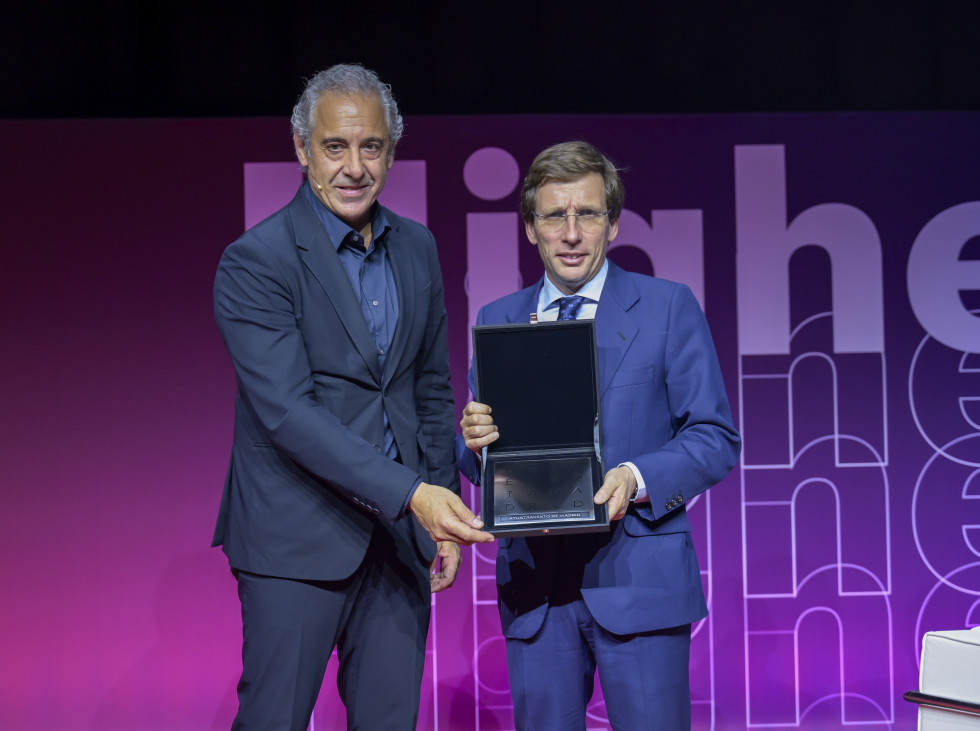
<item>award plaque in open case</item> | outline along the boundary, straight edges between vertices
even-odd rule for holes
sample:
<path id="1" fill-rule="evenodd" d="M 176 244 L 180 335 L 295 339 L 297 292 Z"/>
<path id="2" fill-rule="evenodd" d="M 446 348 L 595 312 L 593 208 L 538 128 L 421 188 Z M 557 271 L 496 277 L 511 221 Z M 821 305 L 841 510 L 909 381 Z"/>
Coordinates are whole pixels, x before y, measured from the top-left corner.
<path id="1" fill-rule="evenodd" d="M 481 516 L 489 532 L 499 535 L 524 536 L 609 530 L 606 506 L 592 502 L 603 481 L 597 359 L 594 323 L 590 320 L 479 326 L 473 327 L 475 400 L 490 405 L 500 438 L 483 450 L 481 478 Z"/>

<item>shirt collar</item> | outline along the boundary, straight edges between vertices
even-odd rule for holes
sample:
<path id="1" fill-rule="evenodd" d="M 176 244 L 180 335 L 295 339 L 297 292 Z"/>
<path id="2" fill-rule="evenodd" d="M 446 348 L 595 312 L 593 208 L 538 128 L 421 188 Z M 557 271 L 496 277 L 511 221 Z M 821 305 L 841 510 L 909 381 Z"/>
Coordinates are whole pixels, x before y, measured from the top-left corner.
<path id="1" fill-rule="evenodd" d="M 595 302 L 598 303 L 608 272 L 608 260 L 605 260 L 598 273 L 575 293 Z M 541 292 L 539 296 L 539 310 L 542 311 L 548 308 L 551 304 L 565 295 L 553 284 L 546 273 Z"/>
<path id="2" fill-rule="evenodd" d="M 308 184 L 304 181 L 303 186 L 304 192 L 317 217 L 320 221 L 335 248 L 339 250 L 346 236 L 354 230 L 325 206 L 322 201 L 317 198 Z M 372 244 L 376 243 L 380 246 L 386 233 L 390 227 L 384 208 L 375 201 L 371 209 L 372 221 Z"/>

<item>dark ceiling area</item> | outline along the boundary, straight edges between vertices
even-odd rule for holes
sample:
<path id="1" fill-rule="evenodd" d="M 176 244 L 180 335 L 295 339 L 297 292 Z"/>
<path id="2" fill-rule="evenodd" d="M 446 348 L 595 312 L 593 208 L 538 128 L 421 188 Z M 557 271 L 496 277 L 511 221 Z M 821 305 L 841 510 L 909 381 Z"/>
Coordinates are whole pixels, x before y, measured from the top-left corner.
<path id="1" fill-rule="evenodd" d="M 324 2 L 114 2 L 71 4 L 42 0 L 32 3 L 6 3 L 0 14 L 0 118 L 272 116 L 287 114 L 307 77 L 333 63 L 356 61 L 376 70 L 392 86 L 406 115 L 570 113 L 583 114 L 647 114 L 798 111 L 980 110 L 980 2 L 771 1 L 607 3 L 551 2 L 498 3 L 408 2 L 398 6 Z"/>

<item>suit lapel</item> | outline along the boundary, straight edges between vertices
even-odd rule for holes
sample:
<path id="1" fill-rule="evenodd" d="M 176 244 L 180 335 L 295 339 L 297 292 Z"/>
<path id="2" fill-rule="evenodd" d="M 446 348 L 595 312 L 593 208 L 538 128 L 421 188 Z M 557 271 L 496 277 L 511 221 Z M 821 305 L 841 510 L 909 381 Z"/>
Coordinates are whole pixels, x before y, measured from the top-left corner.
<path id="1" fill-rule="evenodd" d="M 629 312 L 639 300 L 639 293 L 633 283 L 620 268 L 611 262 L 596 314 L 596 335 L 599 354 L 600 386 L 600 399 L 604 395 L 612 379 L 639 330 Z"/>
<path id="2" fill-rule="evenodd" d="M 521 292 L 521 296 L 515 306 L 506 313 L 506 324 L 528 324 L 531 320 L 531 315 L 537 313 L 538 301 L 540 291 L 544 281 L 542 277 L 537 286 L 527 288 Z"/>
<path id="3" fill-rule="evenodd" d="M 374 341 L 369 331 L 359 304 L 333 243 L 305 199 L 301 189 L 291 203 L 290 212 L 296 234 L 296 240 L 301 259 L 317 280 L 334 307 L 347 333 L 375 380 L 380 384 L 381 376 Z"/>
<path id="4" fill-rule="evenodd" d="M 396 237 L 398 224 L 389 210 L 388 215 L 393 227 L 388 234 L 386 243 L 388 260 L 392 270 L 396 286 L 399 309 L 397 321 L 390 352 L 386 361 L 384 381 L 389 381 L 398 368 L 406 348 L 415 318 L 417 307 L 429 307 L 427 302 L 417 302 L 415 297 L 418 284 L 416 271 L 417 261 L 407 240 Z"/>

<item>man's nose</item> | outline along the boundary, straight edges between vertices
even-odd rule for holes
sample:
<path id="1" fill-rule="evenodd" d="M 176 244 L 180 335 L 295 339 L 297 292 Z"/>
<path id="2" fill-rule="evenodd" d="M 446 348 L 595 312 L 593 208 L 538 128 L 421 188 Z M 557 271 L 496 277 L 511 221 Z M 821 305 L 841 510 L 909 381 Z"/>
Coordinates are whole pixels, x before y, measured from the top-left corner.
<path id="1" fill-rule="evenodd" d="M 574 215 L 566 215 L 562 228 L 562 236 L 564 241 L 577 241 L 581 239 L 581 230 L 579 226 L 577 216 L 573 214 Z"/>
<path id="2" fill-rule="evenodd" d="M 350 146 L 347 151 L 344 163 L 344 171 L 347 176 L 355 180 L 359 180 L 363 175 L 364 169 L 360 151 L 357 146 Z"/>

